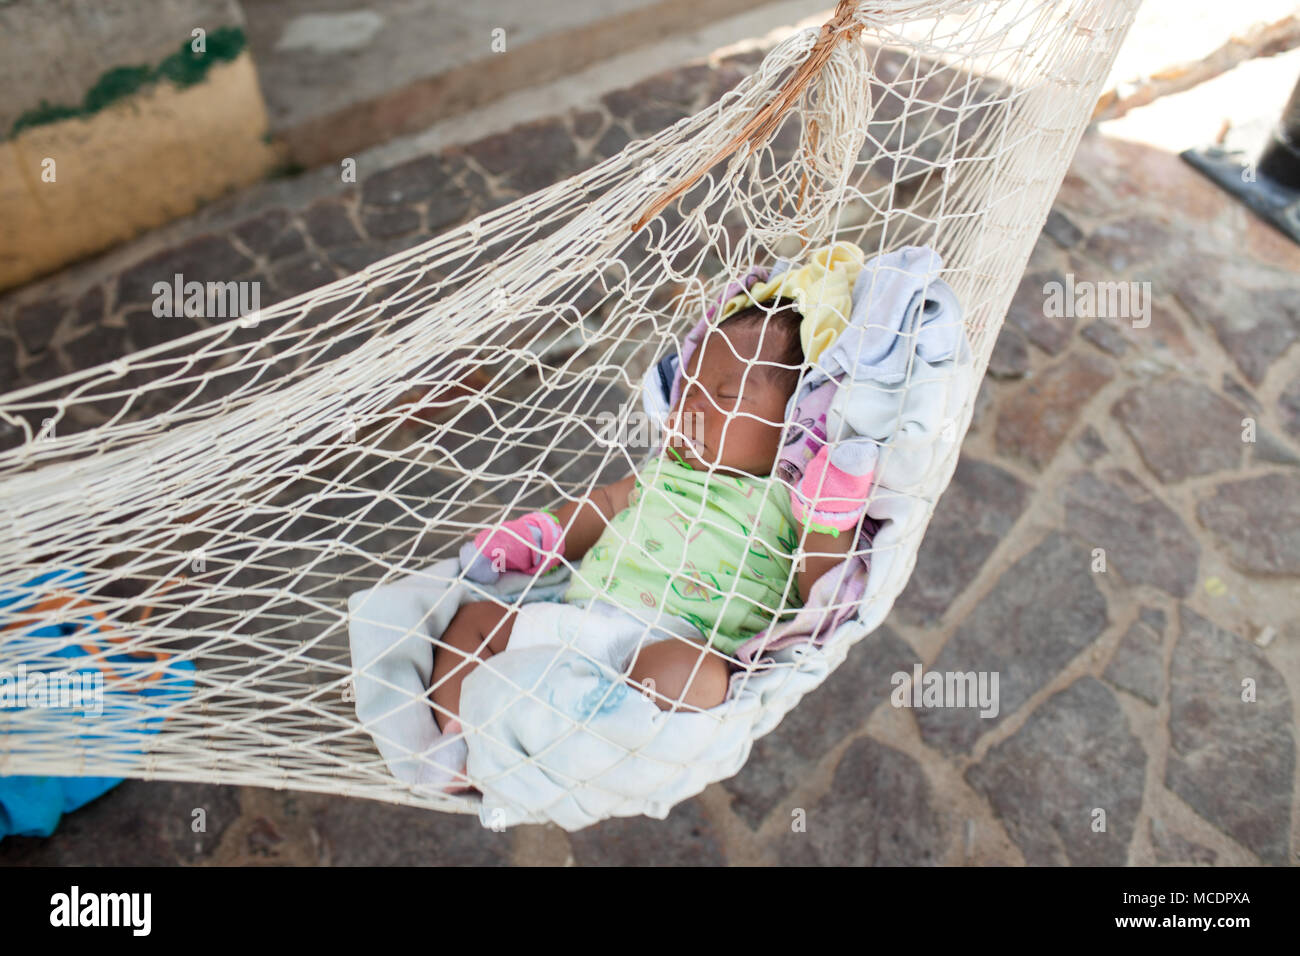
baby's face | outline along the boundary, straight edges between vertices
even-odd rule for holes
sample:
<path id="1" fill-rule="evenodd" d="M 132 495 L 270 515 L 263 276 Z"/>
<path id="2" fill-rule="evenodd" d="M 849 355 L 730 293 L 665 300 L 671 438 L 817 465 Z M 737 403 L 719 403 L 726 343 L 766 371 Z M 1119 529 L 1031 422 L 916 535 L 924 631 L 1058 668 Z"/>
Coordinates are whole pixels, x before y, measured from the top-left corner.
<path id="1" fill-rule="evenodd" d="M 682 393 L 668 417 L 672 427 L 668 444 L 693 468 L 705 470 L 710 466 L 764 477 L 770 473 L 779 451 L 788 393 L 771 379 L 771 371 L 756 364 L 747 371 L 746 360 L 755 359 L 777 363 L 784 346 L 779 330 L 768 327 L 760 348 L 760 329 L 752 327 L 736 330 L 711 327 L 691 358 Z M 665 448 L 665 456 L 676 459 L 674 453 Z M 681 432 L 691 441 L 682 440 Z"/>

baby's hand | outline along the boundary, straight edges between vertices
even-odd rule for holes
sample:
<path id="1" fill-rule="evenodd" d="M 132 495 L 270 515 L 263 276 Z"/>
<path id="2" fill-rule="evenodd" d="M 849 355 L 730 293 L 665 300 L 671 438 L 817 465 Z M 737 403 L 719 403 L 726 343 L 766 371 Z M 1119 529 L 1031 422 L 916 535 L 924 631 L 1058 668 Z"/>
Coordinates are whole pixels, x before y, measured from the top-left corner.
<path id="1" fill-rule="evenodd" d="M 839 531 L 852 529 L 857 525 L 865 509 L 873 478 L 873 470 L 866 470 L 864 474 L 855 474 L 839 467 L 831 461 L 831 445 L 824 445 L 810 463 L 798 485 L 791 489 L 791 503 L 793 512 L 800 525 L 808 525 L 811 531 L 838 535 Z M 846 460 L 850 468 L 854 464 Z"/>
<path id="2" fill-rule="evenodd" d="M 545 512 L 537 511 L 505 522 L 495 528 L 481 530 L 472 541 L 463 543 L 460 553 L 460 564 L 466 578 L 480 584 L 493 584 L 503 571 L 517 571 L 531 574 L 544 573 L 558 564 L 563 554 L 564 534 L 556 518 Z"/>

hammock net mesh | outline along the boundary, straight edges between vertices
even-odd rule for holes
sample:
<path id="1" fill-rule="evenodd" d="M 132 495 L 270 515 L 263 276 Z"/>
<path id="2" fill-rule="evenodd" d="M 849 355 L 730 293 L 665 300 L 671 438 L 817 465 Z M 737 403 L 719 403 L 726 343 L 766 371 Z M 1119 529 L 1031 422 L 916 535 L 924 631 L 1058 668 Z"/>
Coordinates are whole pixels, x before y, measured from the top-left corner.
<path id="1" fill-rule="evenodd" d="M 601 439 L 608 418 L 636 407 L 644 377 L 746 268 L 848 239 L 871 257 L 908 244 L 934 249 L 960 302 L 978 383 L 1020 276 L 1137 5 L 1129 0 L 882 0 L 840 4 L 835 37 L 804 29 L 774 46 L 753 73 L 715 103 L 591 168 L 322 288 L 96 368 L 0 397 L 0 421 L 11 427 L 0 455 L 0 593 L 29 595 L 0 607 L 0 674 L 68 666 L 72 646 L 104 673 L 104 712 L 91 718 L 56 707 L 0 707 L 0 774 L 97 775 L 255 785 L 355 795 L 452 811 L 475 812 L 477 793 L 419 793 L 394 777 L 356 713 L 347 596 L 454 555 L 476 531 L 535 509 L 556 508 L 643 466 L 647 450 Z M 879 619 L 905 584 L 934 504 L 950 479 L 973 406 L 973 390 L 924 482 L 907 492 L 920 506 L 878 588 Z M 749 121 L 780 95 L 822 38 L 824 61 L 766 127 L 720 157 Z M 665 206 L 654 201 L 686 182 Z"/>

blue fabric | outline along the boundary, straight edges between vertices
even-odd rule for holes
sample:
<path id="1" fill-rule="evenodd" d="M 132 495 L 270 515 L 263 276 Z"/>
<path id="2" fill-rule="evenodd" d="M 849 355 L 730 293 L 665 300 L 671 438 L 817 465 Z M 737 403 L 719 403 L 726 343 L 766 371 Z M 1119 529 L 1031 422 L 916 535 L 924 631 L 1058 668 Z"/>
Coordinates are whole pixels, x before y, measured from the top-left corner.
<path id="1" fill-rule="evenodd" d="M 0 777 L 0 841 L 7 836 L 49 837 L 54 832 L 63 814 L 71 812 L 100 796 L 120 783 L 121 778 L 22 776 Z"/>
<path id="2" fill-rule="evenodd" d="M 118 777 L 33 776 L 0 776 L 0 840 L 7 836 L 48 837 L 54 832 L 62 815 L 73 811 L 102 795 L 123 780 Z M 53 658 L 79 658 L 87 654 L 78 644 L 40 649 L 29 648 L 29 638 L 68 638 L 80 633 L 88 643 L 90 634 L 98 631 L 93 616 L 87 615 L 57 624 L 9 631 L 0 642 L 0 649 L 6 650 L 3 669 L 24 664 L 29 673 L 50 670 Z M 19 613 L 37 603 L 54 588 L 85 591 L 85 574 L 77 569 L 65 569 L 40 575 L 15 588 L 0 588 L 0 608 Z M 172 661 L 167 664 L 165 678 L 139 692 L 142 697 L 163 699 L 190 692 L 194 686 L 192 661 Z M 128 711 L 121 702 L 122 691 L 104 685 L 103 717 Z M 141 658 L 126 653 L 103 656 L 105 664 L 139 665 Z M 144 719 L 145 733 L 155 732 L 164 720 L 161 716 Z M 80 733 L 81 741 L 92 742 L 101 735 Z M 0 707 L 0 715 L 19 709 Z M 29 658 L 22 655 L 27 649 L 33 653 Z M 62 713 L 75 713 L 76 707 Z M 120 703 L 113 704 L 115 694 Z"/>

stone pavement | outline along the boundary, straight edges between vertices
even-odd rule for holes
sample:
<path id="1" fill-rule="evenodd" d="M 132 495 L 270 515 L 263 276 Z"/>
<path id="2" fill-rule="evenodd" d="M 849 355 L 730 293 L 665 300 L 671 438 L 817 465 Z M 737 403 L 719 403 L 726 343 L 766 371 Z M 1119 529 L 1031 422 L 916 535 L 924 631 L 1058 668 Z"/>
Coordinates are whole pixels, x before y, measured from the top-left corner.
<path id="1" fill-rule="evenodd" d="M 53 839 L 0 842 L 0 863 L 13 864 L 1074 864 L 1278 864 L 1297 861 L 1296 709 L 1300 678 L 1300 386 L 1300 251 L 1164 151 L 1091 132 L 1085 136 L 1010 309 L 953 482 L 939 504 L 911 581 L 885 626 L 853 649 L 844 665 L 755 747 L 743 771 L 675 808 L 667 820 L 615 819 L 572 835 L 548 825 L 491 833 L 469 818 L 317 794 L 132 780 L 65 820 Z M 262 279 L 277 300 L 314 287 L 595 163 L 716 98 L 760 59 L 758 54 L 671 72 L 577 110 L 385 171 L 304 208 L 278 208 L 110 275 L 74 295 L 27 303 L 0 323 L 0 382 L 28 384 L 153 343 L 145 276 L 182 271 L 187 278 Z M 967 709 L 893 708 L 890 676 L 920 663 L 928 670 L 999 672 L 1000 712 L 986 719 Z M 1149 313 L 1136 318 L 1046 317 L 1044 284 L 1050 282 L 1149 282 Z M 190 833 L 191 808 L 207 808 L 208 833 Z"/>

